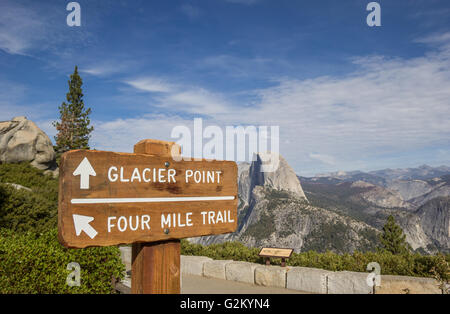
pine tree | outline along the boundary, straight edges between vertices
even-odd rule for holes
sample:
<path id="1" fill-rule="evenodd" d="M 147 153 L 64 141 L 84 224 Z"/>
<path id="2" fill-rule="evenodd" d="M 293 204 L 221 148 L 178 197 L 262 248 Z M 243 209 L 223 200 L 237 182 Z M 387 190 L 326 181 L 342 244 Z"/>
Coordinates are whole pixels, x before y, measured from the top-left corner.
<path id="1" fill-rule="evenodd" d="M 75 149 L 90 149 L 89 144 L 90 134 L 94 128 L 90 124 L 89 116 L 91 112 L 90 108 L 85 109 L 84 105 L 82 87 L 82 80 L 78 73 L 78 67 L 75 65 L 75 69 L 68 82 L 69 86 L 69 91 L 66 95 L 67 102 L 63 102 L 59 107 L 60 115 L 60 121 L 52 122 L 58 133 L 55 137 L 55 150 L 57 154 L 57 160 L 64 152 Z"/>
<path id="2" fill-rule="evenodd" d="M 396 224 L 394 217 L 391 214 L 388 218 L 386 223 L 383 228 L 383 233 L 380 238 L 381 243 L 383 249 L 392 253 L 393 254 L 402 254 L 410 252 L 410 247 L 406 241 L 406 237 L 403 232 L 402 228 Z"/>

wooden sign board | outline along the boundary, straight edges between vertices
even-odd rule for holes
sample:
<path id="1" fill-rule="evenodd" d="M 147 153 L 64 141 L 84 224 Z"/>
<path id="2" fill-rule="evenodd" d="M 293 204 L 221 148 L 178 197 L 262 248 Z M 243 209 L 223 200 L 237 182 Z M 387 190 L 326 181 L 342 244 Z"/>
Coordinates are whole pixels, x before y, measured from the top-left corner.
<path id="1" fill-rule="evenodd" d="M 292 255 L 293 251 L 293 249 L 275 248 L 262 248 L 259 254 L 259 256 L 266 257 L 273 257 L 284 258 L 288 258 Z"/>
<path id="2" fill-rule="evenodd" d="M 58 217 L 58 231 L 59 241 L 66 247 L 81 248 L 93 246 L 106 246 L 131 243 L 150 242 L 235 232 L 237 225 L 237 166 L 235 162 L 227 161 L 175 161 L 170 158 L 151 155 L 78 150 L 67 152 L 62 156 L 60 166 L 60 175 Z"/>

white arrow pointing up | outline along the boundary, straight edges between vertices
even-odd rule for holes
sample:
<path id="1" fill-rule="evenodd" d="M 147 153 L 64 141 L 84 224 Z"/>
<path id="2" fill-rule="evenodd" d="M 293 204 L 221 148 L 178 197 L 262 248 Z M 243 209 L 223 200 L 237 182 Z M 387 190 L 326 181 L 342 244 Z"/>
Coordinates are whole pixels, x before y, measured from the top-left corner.
<path id="1" fill-rule="evenodd" d="M 80 189 L 89 189 L 89 180 L 90 176 L 96 176 L 96 173 L 89 161 L 86 157 L 85 157 L 73 173 L 74 177 L 80 175 Z"/>
<path id="2" fill-rule="evenodd" d="M 94 239 L 95 237 L 98 233 L 89 223 L 94 220 L 94 218 L 89 216 L 85 216 L 73 214 L 73 217 L 76 234 L 78 236 L 80 235 L 83 230 L 91 239 Z"/>

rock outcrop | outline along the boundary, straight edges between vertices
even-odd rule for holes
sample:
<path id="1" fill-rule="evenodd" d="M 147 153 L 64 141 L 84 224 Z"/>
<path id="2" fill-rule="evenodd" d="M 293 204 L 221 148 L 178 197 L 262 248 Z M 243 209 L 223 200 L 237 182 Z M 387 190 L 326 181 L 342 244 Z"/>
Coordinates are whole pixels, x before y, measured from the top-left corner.
<path id="1" fill-rule="evenodd" d="M 378 231 L 374 228 L 366 224 L 319 207 L 312 206 L 307 199 L 300 182 L 294 171 L 282 156 L 279 156 L 278 168 L 272 172 L 261 172 L 263 161 L 268 159 L 266 155 L 258 154 L 251 164 L 245 163 L 239 164 L 239 189 L 238 230 L 232 234 L 194 238 L 189 240 L 195 243 L 200 243 L 205 245 L 227 241 L 239 241 L 248 246 L 260 247 L 264 246 L 287 247 L 293 248 L 297 252 L 302 250 L 312 249 L 324 251 L 328 249 L 337 252 L 350 252 L 369 248 L 372 244 L 370 236 L 375 237 Z"/>
<path id="2" fill-rule="evenodd" d="M 239 165 L 239 205 L 238 214 L 240 218 L 238 229 L 240 231 L 251 222 L 249 218 L 256 204 L 261 201 L 259 196 L 260 192 L 265 189 L 270 190 L 281 191 L 289 194 L 289 197 L 307 200 L 297 176 L 294 171 L 283 157 L 279 154 L 274 157 L 278 158 L 278 166 L 275 171 L 269 172 L 263 172 L 263 162 L 275 156 L 271 153 L 259 153 L 254 155 L 254 160 L 251 164 L 245 163 Z"/>
<path id="3" fill-rule="evenodd" d="M 306 199 L 306 198 L 298 178 L 294 171 L 287 162 L 280 154 L 276 156 L 279 160 L 278 166 L 276 170 L 272 172 L 263 172 L 262 169 L 264 160 L 268 160 L 270 153 L 259 153 L 255 155 L 254 160 L 250 165 L 246 163 L 239 165 L 240 170 L 239 183 L 239 194 L 242 200 L 248 204 L 251 204 L 252 194 L 255 187 L 258 186 L 268 187 L 275 190 L 290 192 L 293 196 Z"/>
<path id="4" fill-rule="evenodd" d="M 404 201 L 399 193 L 395 191 L 391 191 L 382 187 L 373 185 L 375 186 L 369 188 L 367 192 L 360 193 L 360 196 L 368 202 L 380 207 L 389 208 L 408 208 L 411 206 Z"/>
<path id="5" fill-rule="evenodd" d="M 415 212 L 406 214 L 402 212 L 397 212 L 396 214 L 399 224 L 402 228 L 406 236 L 406 240 L 414 250 L 419 248 L 428 253 L 435 253 L 439 251 L 446 253 L 450 252 L 450 196 L 438 196 L 428 201 L 418 208 Z"/>
<path id="6" fill-rule="evenodd" d="M 29 192 L 33 192 L 31 191 L 33 190 L 27 187 L 25 187 L 21 185 L 13 183 L 4 183 L 4 185 L 12 187 L 17 190 L 24 190 Z"/>
<path id="7" fill-rule="evenodd" d="M 55 154 L 52 143 L 48 136 L 31 121 L 24 117 L 16 117 L 9 121 L 0 122 L 0 163 L 7 163 L 30 162 L 32 166 L 42 170 L 56 170 Z"/>
<path id="8" fill-rule="evenodd" d="M 429 192 L 420 196 L 410 200 L 410 202 L 418 206 L 421 206 L 430 201 L 436 198 L 443 197 L 450 197 L 450 184 L 448 183 L 443 183 L 445 184 L 440 184 L 438 185 L 433 189 Z"/>
<path id="9" fill-rule="evenodd" d="M 422 227 L 425 233 L 437 247 L 446 248 L 448 252 L 450 249 L 450 197 L 438 197 L 429 201 L 419 208 L 416 214 L 420 217 Z"/>
<path id="10" fill-rule="evenodd" d="M 399 193 L 405 201 L 407 201 L 425 194 L 429 192 L 433 189 L 433 186 L 422 180 L 394 180 L 387 183 L 387 188 L 391 190 Z"/>
<path id="11" fill-rule="evenodd" d="M 413 213 L 395 212 L 397 213 L 391 213 L 394 215 L 397 222 L 402 229 L 406 237 L 406 240 L 413 250 L 421 249 L 428 253 L 432 253 L 433 249 L 429 246 L 433 243 L 423 229 L 421 220 L 419 216 Z"/>
<path id="12" fill-rule="evenodd" d="M 236 238 L 247 245 L 255 247 L 286 247 L 293 248 L 297 252 L 304 250 L 310 250 L 324 251 L 329 250 L 341 253 L 367 249 L 371 245 L 371 241 L 365 236 L 369 234 L 376 235 L 377 231 L 366 224 L 324 209 L 309 204 L 305 198 L 299 198 L 287 193 L 281 193 L 269 187 L 258 186 L 253 190 L 254 206 L 250 207 L 247 217 L 241 221 L 242 225 Z"/>

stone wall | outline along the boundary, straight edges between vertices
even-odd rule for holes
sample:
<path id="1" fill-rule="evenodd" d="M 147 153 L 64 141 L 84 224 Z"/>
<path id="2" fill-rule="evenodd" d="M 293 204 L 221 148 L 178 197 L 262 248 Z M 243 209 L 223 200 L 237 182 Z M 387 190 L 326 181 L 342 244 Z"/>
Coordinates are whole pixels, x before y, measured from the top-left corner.
<path id="1" fill-rule="evenodd" d="M 403 276 L 397 276 L 381 275 L 381 286 L 375 288 L 368 286 L 367 279 L 368 273 L 351 272 L 347 271 L 335 272 L 319 269 L 300 267 L 290 267 L 268 266 L 244 262 L 236 262 L 228 260 L 223 261 L 210 259 L 206 257 L 188 256 L 181 256 L 181 269 L 182 273 L 186 273 L 213 278 L 232 280 L 252 284 L 266 286 L 279 287 L 313 293 L 330 294 L 380 294 L 441 294 L 442 292 L 437 281 L 431 278 L 422 278 Z M 193 263 L 196 268 L 195 272 L 191 271 Z"/>
<path id="2" fill-rule="evenodd" d="M 208 257 L 196 256 L 182 256 L 180 261 L 182 274 L 186 274 L 226 280 L 232 280 L 257 285 L 291 289 L 306 292 L 320 294 L 433 294 L 441 294 L 442 292 L 437 281 L 431 278 L 420 278 L 416 277 L 381 275 L 381 286 L 373 288 L 367 285 L 367 277 L 369 273 L 349 272 L 350 271 L 335 272 L 318 269 L 302 267 L 291 267 L 269 266 L 245 262 L 238 262 L 230 260 L 214 260 Z M 121 247 L 123 261 L 126 266 L 128 275 L 130 274 L 131 266 L 131 247 Z M 130 284 L 131 279 L 129 277 L 125 280 L 125 284 Z"/>

